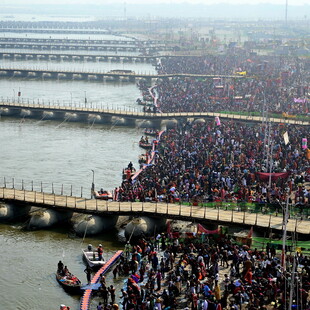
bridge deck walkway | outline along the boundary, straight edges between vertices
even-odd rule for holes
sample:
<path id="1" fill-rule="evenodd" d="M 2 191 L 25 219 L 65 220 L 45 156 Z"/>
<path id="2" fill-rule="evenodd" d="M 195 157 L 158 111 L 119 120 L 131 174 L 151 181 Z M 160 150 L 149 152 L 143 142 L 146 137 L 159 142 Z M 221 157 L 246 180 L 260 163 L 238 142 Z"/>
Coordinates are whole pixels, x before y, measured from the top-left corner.
<path id="1" fill-rule="evenodd" d="M 182 220 L 199 221 L 207 221 L 216 222 L 220 224 L 236 224 L 281 230 L 283 226 L 283 220 L 281 216 L 267 215 L 262 214 L 230 210 L 221 210 L 218 208 L 213 209 L 201 206 L 187 206 L 178 204 L 166 203 L 154 203 L 103 201 L 78 197 L 66 196 L 34 191 L 18 190 L 4 187 L 0 189 L 0 199 L 25 203 L 48 208 L 52 208 L 83 213 L 106 215 L 104 214 L 127 215 L 135 215 L 157 216 Z M 289 219 L 287 226 L 287 231 L 292 232 L 297 232 L 303 234 L 310 234 L 310 222 L 306 219 L 301 220 Z"/>
<path id="2" fill-rule="evenodd" d="M 167 113 L 158 113 L 138 112 L 135 110 L 122 110 L 121 107 L 118 109 L 98 108 L 94 108 L 78 106 L 62 106 L 50 104 L 49 105 L 36 103 L 27 102 L 16 103 L 18 102 L 0 102 L 0 107 L 7 108 L 34 109 L 38 110 L 55 111 L 70 112 L 93 113 L 99 113 L 108 115 L 113 116 L 119 116 L 143 119 L 169 119 L 173 118 L 177 119 L 188 118 L 208 118 L 218 116 L 222 118 L 227 119 L 242 121 L 258 122 L 262 122 L 263 118 L 259 116 L 242 115 L 213 112 L 189 112 Z M 278 117 L 280 118 L 269 118 L 270 122 L 291 124 L 308 126 L 310 125 L 310 121 L 296 119 L 294 118 L 287 119 Z"/>

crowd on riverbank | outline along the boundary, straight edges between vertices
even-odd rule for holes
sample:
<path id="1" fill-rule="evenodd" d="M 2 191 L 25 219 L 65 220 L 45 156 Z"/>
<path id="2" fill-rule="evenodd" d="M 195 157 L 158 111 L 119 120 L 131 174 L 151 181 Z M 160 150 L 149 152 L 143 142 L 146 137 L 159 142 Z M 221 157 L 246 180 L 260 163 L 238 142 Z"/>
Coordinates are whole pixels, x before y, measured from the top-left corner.
<path id="1" fill-rule="evenodd" d="M 309 111 L 309 99 L 307 94 L 309 90 L 306 82 L 309 78 L 310 61 L 306 59 L 292 58 L 282 58 L 266 56 L 254 56 L 250 59 L 247 55 L 230 55 L 228 56 L 180 57 L 176 58 L 162 59 L 158 68 L 158 73 L 181 73 L 215 75 L 239 75 L 239 78 L 211 77 L 204 79 L 185 77 L 176 78 L 157 83 L 156 89 L 159 95 L 156 111 L 161 112 L 218 112 L 223 111 L 246 112 L 260 112 L 267 110 L 272 113 L 295 115 L 307 115 Z M 142 82 L 139 86 L 146 94 L 148 90 L 146 84 Z"/>
<path id="2" fill-rule="evenodd" d="M 303 182 L 309 180 L 310 170 L 310 150 L 302 147 L 302 137 L 309 137 L 308 127 L 302 126 L 279 124 L 270 127 L 270 135 L 273 142 L 271 149 L 272 160 L 267 160 L 268 149 L 264 145 L 266 127 L 262 126 L 231 121 L 220 121 L 217 126 L 215 121 L 206 122 L 186 123 L 173 130 L 169 130 L 162 136 L 157 149 L 155 164 L 147 167 L 132 183 L 130 179 L 124 180 L 118 191 L 118 201 L 165 201 L 169 202 L 188 201 L 195 199 L 206 202 L 223 201 L 265 202 L 286 201 L 287 194 L 286 189 L 287 185 L 295 194 L 293 202 L 306 206 L 309 202 L 309 193 Z M 258 173 L 268 173 L 272 164 L 271 171 L 283 174 L 271 179 L 271 185 L 269 189 L 269 179 Z M 289 143 L 285 144 L 283 134 L 288 133 Z"/>
<path id="3" fill-rule="evenodd" d="M 180 122 L 174 129 L 167 130 L 156 143 L 157 147 L 154 162 L 146 167 L 133 181 L 130 176 L 125 179 L 114 195 L 118 201 L 185 202 L 239 202 L 280 204 L 288 200 L 303 209 L 310 206 L 310 189 L 305 186 L 305 182 L 310 180 L 310 150 L 304 141 L 309 141 L 309 127 L 284 124 L 252 124 L 218 119 L 211 121 Z M 300 253 L 296 256 L 281 257 L 274 248 L 267 247 L 266 252 L 235 244 L 225 235 L 213 236 L 182 240 L 167 233 L 147 241 L 142 239 L 130 251 L 128 244 L 125 253 L 125 258 L 113 271 L 115 277 L 122 274 L 129 277 L 122 291 L 122 309 L 129 310 L 143 309 L 147 310 L 190 309 L 216 310 L 225 309 L 235 310 L 278 309 L 309 309 L 310 265 L 308 258 Z M 242 111 L 260 112 L 268 106 L 268 111 L 295 114 L 305 114 L 309 112 L 305 89 L 302 85 L 302 77 L 308 64 L 288 59 L 277 60 L 249 59 L 243 63 L 237 56 L 220 59 L 195 58 L 187 57 L 162 61 L 160 70 L 165 73 L 222 74 L 232 74 L 236 71 L 256 74 L 255 78 L 226 79 L 218 78 L 203 80 L 188 78 L 176 78 L 160 82 L 156 87 L 157 112 Z M 149 89 L 142 80 L 139 88 L 149 97 Z M 101 309 L 112 309 L 107 300 Z M 268 79 L 262 80 L 256 77 L 268 73 Z M 276 174 L 269 178 L 270 170 Z M 258 60 L 263 63 L 257 65 Z"/>
<path id="4" fill-rule="evenodd" d="M 137 244 L 130 248 L 128 243 L 125 252 L 125 258 L 114 268 L 113 273 L 115 277 L 126 276 L 127 280 L 121 292 L 121 304 L 115 304 L 115 297 L 106 295 L 103 302 L 98 309 L 151 310 L 185 309 L 200 310 L 215 310 L 226 309 L 235 310 L 248 309 L 252 310 L 265 309 L 288 309 L 291 299 L 291 309 L 309 309 L 310 267 L 309 259 L 301 254 L 295 257 L 287 255 L 282 261 L 275 248 L 267 246 L 266 251 L 251 250 L 248 246 L 237 246 L 225 235 L 201 235 L 191 239 L 169 238 L 172 236 L 168 233 L 159 235 L 149 241 L 141 238 Z M 287 269 L 282 269 L 284 261 Z M 290 290 L 293 283 L 293 291 Z"/>

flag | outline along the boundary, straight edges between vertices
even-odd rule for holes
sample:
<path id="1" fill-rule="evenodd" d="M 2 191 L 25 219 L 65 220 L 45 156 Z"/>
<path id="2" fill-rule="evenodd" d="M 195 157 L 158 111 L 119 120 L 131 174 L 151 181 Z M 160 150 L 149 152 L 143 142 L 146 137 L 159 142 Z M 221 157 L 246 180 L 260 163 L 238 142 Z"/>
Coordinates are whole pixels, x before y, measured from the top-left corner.
<path id="1" fill-rule="evenodd" d="M 307 138 L 302 138 L 302 149 L 307 149 Z"/>
<path id="2" fill-rule="evenodd" d="M 221 125 L 220 119 L 217 115 L 215 118 L 216 125 L 219 126 Z"/>
<path id="3" fill-rule="evenodd" d="M 287 145 L 289 142 L 288 132 L 285 132 L 283 135 L 285 145 Z"/>
<path id="4" fill-rule="evenodd" d="M 139 275 L 135 273 L 136 274 L 132 274 L 131 277 L 136 283 L 138 283 L 140 279 L 140 276 Z"/>
<path id="5" fill-rule="evenodd" d="M 240 72 L 236 72 L 236 74 L 243 76 L 244 76 L 248 73 L 245 71 L 238 71 Z"/>
<path id="6" fill-rule="evenodd" d="M 253 234 L 253 225 L 249 231 L 249 232 L 247 236 L 249 238 L 251 238 Z"/>
<path id="7" fill-rule="evenodd" d="M 167 226 L 167 233 L 170 238 L 171 232 L 171 221 L 168 221 Z"/>

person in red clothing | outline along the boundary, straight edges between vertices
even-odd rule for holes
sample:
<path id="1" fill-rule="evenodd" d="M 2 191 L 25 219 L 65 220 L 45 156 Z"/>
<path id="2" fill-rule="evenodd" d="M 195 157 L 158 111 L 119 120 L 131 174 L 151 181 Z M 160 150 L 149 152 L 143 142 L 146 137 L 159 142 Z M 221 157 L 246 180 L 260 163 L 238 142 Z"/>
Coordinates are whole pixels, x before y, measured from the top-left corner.
<path id="1" fill-rule="evenodd" d="M 101 244 L 100 243 L 97 249 L 98 255 L 98 259 L 99 261 L 103 260 L 103 249 Z"/>
<path id="2" fill-rule="evenodd" d="M 253 276 L 251 268 L 249 268 L 244 276 L 245 281 L 250 284 L 252 284 L 252 276 Z"/>

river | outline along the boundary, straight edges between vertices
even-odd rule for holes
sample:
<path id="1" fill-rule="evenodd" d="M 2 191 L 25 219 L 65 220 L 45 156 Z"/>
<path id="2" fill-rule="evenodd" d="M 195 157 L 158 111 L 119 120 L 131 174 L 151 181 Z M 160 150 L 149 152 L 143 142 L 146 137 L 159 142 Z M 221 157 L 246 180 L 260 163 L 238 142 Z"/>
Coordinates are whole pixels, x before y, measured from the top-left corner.
<path id="1" fill-rule="evenodd" d="M 143 133 L 142 129 L 117 126 L 117 123 L 104 125 L 71 123 L 58 121 L 53 121 L 6 118 L 2 116 L 0 120 L 0 183 L 2 187 L 5 177 L 6 183 L 19 185 L 23 182 L 28 188 L 33 180 L 36 188 L 42 181 L 43 189 L 50 191 L 53 182 L 56 193 L 60 191 L 62 184 L 67 194 L 72 186 L 74 195 L 78 195 L 82 192 L 83 196 L 89 198 L 92 179 L 92 170 L 94 170 L 96 188 L 112 189 L 121 183 L 122 170 L 131 160 L 138 168 L 138 156 L 144 151 L 138 147 L 138 141 Z M 46 310 L 58 309 L 61 302 L 76 310 L 79 306 L 79 298 L 66 294 L 56 281 L 55 276 L 56 267 L 59 260 L 63 260 L 70 270 L 85 283 L 86 279 L 80 250 L 89 243 L 94 245 L 103 244 L 106 259 L 123 246 L 117 239 L 117 230 L 83 240 L 79 238 L 72 238 L 68 236 L 69 227 L 30 232 L 21 230 L 21 223 L 13 223 L 0 224 L 1 265 L 0 284 L 2 294 L 0 309 L 10 310 L 17 309 Z M 0 97 L 17 99 L 18 91 L 22 92 L 20 99 L 28 99 L 42 102 L 57 101 L 67 104 L 84 103 L 87 97 L 87 104 L 118 106 L 129 108 L 138 108 L 135 102 L 141 93 L 134 83 L 105 83 L 101 82 L 12 79 L 0 78 Z M 122 64 L 77 62 L 47 62 L 43 65 L 41 61 L 16 61 L 0 60 L 0 65 L 20 66 L 52 66 L 70 68 L 74 67 L 83 70 L 102 70 L 119 69 Z M 154 68 L 149 64 L 124 64 L 125 69 L 154 72 Z M 123 279 L 114 281 L 109 273 L 107 283 L 117 285 L 118 293 L 123 284 Z M 90 309 L 95 309 L 99 299 L 94 299 Z"/>

